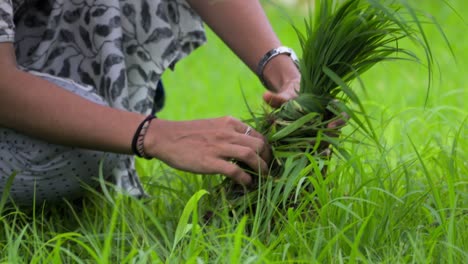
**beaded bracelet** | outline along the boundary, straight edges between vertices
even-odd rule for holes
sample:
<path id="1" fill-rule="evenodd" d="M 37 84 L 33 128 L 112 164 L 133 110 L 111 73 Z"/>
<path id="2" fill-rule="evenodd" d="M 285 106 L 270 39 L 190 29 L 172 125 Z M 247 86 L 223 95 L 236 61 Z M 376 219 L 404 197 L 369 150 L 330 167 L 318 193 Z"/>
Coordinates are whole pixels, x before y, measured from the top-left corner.
<path id="1" fill-rule="evenodd" d="M 153 159 L 145 153 L 144 148 L 144 139 L 149 126 L 151 122 L 154 118 L 157 118 L 153 115 L 148 115 L 139 125 L 133 137 L 132 141 L 132 145 L 131 145 L 133 153 L 137 156 L 140 157 L 147 159 Z"/>

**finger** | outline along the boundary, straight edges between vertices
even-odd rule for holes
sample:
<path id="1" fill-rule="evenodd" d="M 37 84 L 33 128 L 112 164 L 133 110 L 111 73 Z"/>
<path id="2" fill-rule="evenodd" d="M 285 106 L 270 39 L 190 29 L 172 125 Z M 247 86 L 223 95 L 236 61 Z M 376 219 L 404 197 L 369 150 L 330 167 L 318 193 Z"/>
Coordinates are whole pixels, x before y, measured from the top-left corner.
<path id="1" fill-rule="evenodd" d="M 251 127 L 246 124 L 239 121 L 238 123 L 234 124 L 234 130 L 239 133 L 245 135 L 257 138 L 265 142 L 266 142 L 266 140 L 264 136 L 260 133 Z"/>
<path id="2" fill-rule="evenodd" d="M 257 173 L 266 172 L 268 171 L 268 167 L 267 163 L 260 155 L 256 153 L 256 151 L 248 147 L 237 145 L 231 145 L 226 148 L 222 150 L 222 157 L 226 159 L 233 159 L 244 163 Z"/>
<path id="3" fill-rule="evenodd" d="M 248 136 L 252 138 L 255 138 L 262 141 L 266 143 L 267 141 L 267 140 L 263 134 L 262 136 L 262 134 L 251 127 L 244 124 L 246 126 L 243 133 L 240 134 L 247 136 Z"/>
<path id="4" fill-rule="evenodd" d="M 221 118 L 221 119 L 223 123 L 221 125 L 223 129 L 229 129 L 225 131 L 227 131 L 230 129 L 232 129 L 238 133 L 244 134 L 248 132 L 248 130 L 250 130 L 248 125 L 243 123 L 243 122 L 235 118 L 230 116 L 228 116 Z"/>
<path id="5" fill-rule="evenodd" d="M 252 129 L 251 136 L 256 138 L 260 140 L 263 144 L 263 147 L 260 152 L 259 152 L 262 158 L 268 163 L 271 161 L 272 157 L 272 151 L 270 146 L 266 137 L 260 133 Z"/>
<path id="6" fill-rule="evenodd" d="M 264 161 L 270 161 L 271 157 L 271 151 L 267 145 L 267 141 L 265 137 L 261 134 L 239 120 L 230 116 L 222 118 L 224 121 L 224 126 L 230 127 L 234 129 L 237 133 L 234 135 L 227 131 L 222 135 L 223 141 L 248 147 L 259 153 Z M 252 141 L 252 139 L 256 139 L 261 141 Z"/>
<path id="7" fill-rule="evenodd" d="M 327 127 L 331 129 L 339 128 L 344 126 L 346 123 L 347 122 L 342 119 L 338 119 L 338 120 L 333 121 L 329 123 Z"/>
<path id="8" fill-rule="evenodd" d="M 336 128 L 340 128 L 346 125 L 347 120 L 349 120 L 349 116 L 346 113 L 342 112 L 340 118 L 331 122 L 327 125 L 327 128 L 331 128 L 332 129 Z"/>
<path id="9" fill-rule="evenodd" d="M 247 185 L 246 186 L 251 184 L 252 180 L 251 176 L 243 170 L 237 165 L 227 161 L 223 160 L 215 160 L 212 162 L 214 167 L 218 168 L 218 172 L 230 178 L 236 182 L 243 185 Z"/>
<path id="10" fill-rule="evenodd" d="M 341 116 L 337 119 L 330 122 L 327 126 L 327 128 L 330 130 L 324 133 L 330 137 L 337 137 L 339 136 L 341 132 L 341 128 L 345 126 L 348 119 L 349 119 L 347 114 L 345 113 L 341 113 Z"/>
<path id="11" fill-rule="evenodd" d="M 268 91 L 263 94 L 263 98 L 265 102 L 269 105 L 274 108 L 278 108 L 282 105 L 288 101 L 288 99 L 284 98 L 273 93 Z"/>
<path id="12" fill-rule="evenodd" d="M 240 135 L 234 139 L 231 143 L 239 145 L 253 149 L 256 153 L 260 155 L 262 159 L 268 163 L 271 161 L 271 152 L 270 147 L 266 141 L 266 140 L 262 135 L 258 133 L 259 137 L 255 137 L 252 135 Z"/>
<path id="13" fill-rule="evenodd" d="M 252 129 L 248 135 L 248 136 L 256 138 L 264 142 L 266 142 L 267 141 L 264 135 L 263 135 L 257 131 L 253 129 Z"/>

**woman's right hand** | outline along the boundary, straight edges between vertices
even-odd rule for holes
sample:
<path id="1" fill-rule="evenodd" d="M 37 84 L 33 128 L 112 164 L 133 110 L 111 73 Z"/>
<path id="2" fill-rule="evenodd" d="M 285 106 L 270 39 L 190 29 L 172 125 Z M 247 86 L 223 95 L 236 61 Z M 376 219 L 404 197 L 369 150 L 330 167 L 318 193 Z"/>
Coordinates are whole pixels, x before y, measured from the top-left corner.
<path id="1" fill-rule="evenodd" d="M 259 173 L 268 171 L 268 165 L 271 159 L 271 151 L 264 137 L 259 133 L 250 129 L 247 125 L 232 117 L 224 117 L 220 118 L 188 121 L 169 121 L 155 118 L 150 125 L 144 143 L 146 153 L 163 161 L 174 168 L 195 173 L 210 174 L 222 174 L 243 185 L 249 185 L 252 179 L 249 174 L 239 167 L 233 160 L 246 164 L 253 170 Z"/>

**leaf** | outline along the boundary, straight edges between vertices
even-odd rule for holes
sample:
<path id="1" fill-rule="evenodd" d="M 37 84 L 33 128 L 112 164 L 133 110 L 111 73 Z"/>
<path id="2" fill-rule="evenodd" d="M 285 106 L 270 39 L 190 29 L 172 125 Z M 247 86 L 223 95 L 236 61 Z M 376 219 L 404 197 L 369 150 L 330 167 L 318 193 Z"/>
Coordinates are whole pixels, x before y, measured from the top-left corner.
<path id="1" fill-rule="evenodd" d="M 230 263 L 241 263 L 242 249 L 242 242 L 244 235 L 246 224 L 248 219 L 245 215 L 241 220 L 239 224 L 237 226 L 236 230 L 234 234 L 234 246 L 231 252 L 230 261 Z"/>
<path id="2" fill-rule="evenodd" d="M 311 121 L 319 115 L 319 114 L 314 112 L 306 115 L 298 119 L 282 129 L 277 132 L 270 137 L 271 142 L 272 141 L 276 141 L 281 139 L 287 136 L 295 131 L 307 123 Z"/>
<path id="3" fill-rule="evenodd" d="M 176 247 L 181 240 L 193 227 L 193 225 L 189 223 L 189 219 L 190 215 L 195 211 L 193 210 L 197 210 L 199 200 L 205 195 L 209 193 L 205 190 L 200 190 L 191 197 L 184 208 L 183 212 L 180 218 L 176 229 L 174 241 L 172 249 L 174 251 Z"/>
<path id="4" fill-rule="evenodd" d="M 16 172 L 14 173 L 8 177 L 7 181 L 3 189 L 3 191 L 0 202 L 0 216 L 2 215 L 3 211 L 4 208 L 7 202 L 8 196 L 9 198 L 9 193 L 13 184 L 14 178 L 15 178 L 17 173 Z"/>

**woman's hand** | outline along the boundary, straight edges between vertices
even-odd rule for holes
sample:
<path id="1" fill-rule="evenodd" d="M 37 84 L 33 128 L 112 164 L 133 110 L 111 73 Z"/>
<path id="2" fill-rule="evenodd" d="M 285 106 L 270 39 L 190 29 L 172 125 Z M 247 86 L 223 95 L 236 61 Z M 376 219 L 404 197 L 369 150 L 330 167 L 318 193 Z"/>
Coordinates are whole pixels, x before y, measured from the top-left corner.
<path id="1" fill-rule="evenodd" d="M 144 144 L 146 153 L 163 161 L 174 168 L 195 173 L 208 174 L 222 174 L 244 185 L 250 184 L 252 179 L 249 174 L 239 167 L 233 160 L 246 164 L 253 170 L 259 173 L 268 171 L 268 165 L 271 159 L 270 149 L 262 135 L 235 118 L 228 117 L 221 118 L 189 121 L 170 121 L 158 119 L 153 120 L 148 130 Z"/>
<path id="2" fill-rule="evenodd" d="M 297 97 L 300 87 L 300 80 L 291 80 L 293 81 L 286 82 L 283 86 L 279 88 L 279 92 L 268 91 L 263 94 L 263 98 L 265 102 L 269 105 L 274 108 L 278 108 L 285 103 Z M 338 119 L 329 123 L 327 127 L 330 129 L 339 129 L 346 125 L 346 121 L 350 118 L 347 114 L 343 112 L 341 118 Z M 339 136 L 337 135 L 330 135 L 333 136 Z"/>
<path id="3" fill-rule="evenodd" d="M 263 94 L 263 98 L 265 102 L 269 105 L 274 108 L 278 108 L 285 103 L 297 97 L 300 87 L 300 79 L 285 82 L 285 83 L 277 89 L 279 92 L 268 91 Z M 331 137 L 339 137 L 340 132 L 342 127 L 344 127 L 349 117 L 346 113 L 342 112 L 340 118 L 335 120 L 328 123 L 327 127 L 330 131 L 325 134 Z M 331 149 L 328 143 L 324 141 L 319 148 L 321 153 L 326 156 L 331 156 Z"/>
<path id="4" fill-rule="evenodd" d="M 269 105 L 274 108 L 278 108 L 282 105 L 288 101 L 293 99 L 297 97 L 299 90 L 300 84 L 300 80 L 291 80 L 293 81 L 286 82 L 283 86 L 278 89 L 279 92 L 268 91 L 263 94 L 263 98 L 265 102 Z"/>

